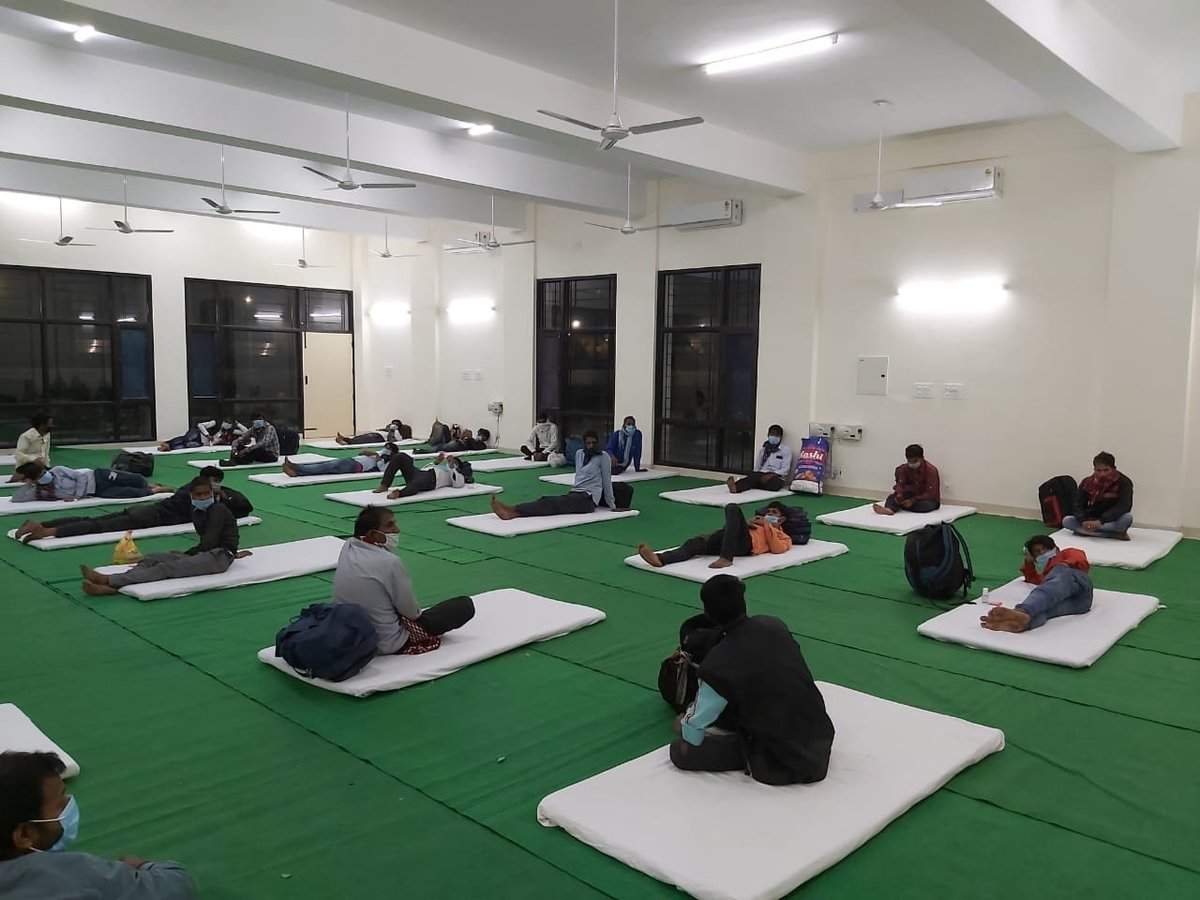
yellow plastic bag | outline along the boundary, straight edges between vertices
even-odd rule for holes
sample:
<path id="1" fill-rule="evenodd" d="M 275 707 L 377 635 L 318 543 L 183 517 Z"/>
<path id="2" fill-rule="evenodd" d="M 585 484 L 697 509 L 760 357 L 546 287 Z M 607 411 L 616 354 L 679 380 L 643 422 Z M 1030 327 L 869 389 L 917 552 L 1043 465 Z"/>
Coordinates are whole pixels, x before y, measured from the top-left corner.
<path id="1" fill-rule="evenodd" d="M 133 564 L 139 562 L 143 557 L 132 537 L 132 532 L 128 530 L 115 546 L 112 561 L 114 565 L 125 564 Z"/>

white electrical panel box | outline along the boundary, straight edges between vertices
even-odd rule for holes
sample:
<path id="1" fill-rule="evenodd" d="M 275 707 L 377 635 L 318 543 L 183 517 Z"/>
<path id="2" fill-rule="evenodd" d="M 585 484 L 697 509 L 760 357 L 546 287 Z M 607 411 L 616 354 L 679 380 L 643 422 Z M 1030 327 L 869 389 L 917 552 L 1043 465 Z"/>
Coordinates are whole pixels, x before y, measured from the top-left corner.
<path id="1" fill-rule="evenodd" d="M 857 395 L 886 396 L 888 392 L 887 385 L 889 357 L 885 356 L 860 356 L 857 360 Z"/>

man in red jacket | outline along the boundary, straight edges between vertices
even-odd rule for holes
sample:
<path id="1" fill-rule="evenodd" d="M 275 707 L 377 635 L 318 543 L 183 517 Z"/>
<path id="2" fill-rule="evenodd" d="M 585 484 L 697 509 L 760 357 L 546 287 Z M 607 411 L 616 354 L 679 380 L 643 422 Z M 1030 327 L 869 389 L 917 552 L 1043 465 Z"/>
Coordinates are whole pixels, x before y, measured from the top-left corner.
<path id="1" fill-rule="evenodd" d="M 1086 555 L 1082 550 L 1071 548 L 1060 550 L 1050 536 L 1036 535 L 1026 543 L 1024 562 L 1021 570 L 1025 581 L 1036 586 L 1022 603 L 1011 609 L 1001 606 L 994 607 L 980 619 L 982 627 L 989 630 L 1020 633 L 1039 627 L 1051 619 L 1059 616 L 1084 614 L 1090 610 L 1093 602 L 1093 587 L 1089 574 L 1090 565 Z"/>
<path id="2" fill-rule="evenodd" d="M 905 449 L 906 463 L 895 469 L 895 487 L 883 504 L 875 504 L 873 508 L 875 513 L 882 515 L 893 515 L 900 510 L 921 513 L 934 511 L 940 507 L 940 478 L 937 468 L 925 460 L 923 449 L 919 444 L 911 444 Z"/>

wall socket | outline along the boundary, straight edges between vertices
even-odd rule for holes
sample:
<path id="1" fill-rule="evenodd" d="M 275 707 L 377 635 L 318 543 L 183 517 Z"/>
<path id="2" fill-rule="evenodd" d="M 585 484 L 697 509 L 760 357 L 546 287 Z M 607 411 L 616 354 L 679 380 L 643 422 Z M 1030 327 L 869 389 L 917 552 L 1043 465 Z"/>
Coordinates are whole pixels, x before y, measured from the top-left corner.
<path id="1" fill-rule="evenodd" d="M 824 437 L 832 439 L 834 436 L 836 426 L 832 423 L 827 423 L 809 422 L 809 436 L 816 437 Z"/>
<path id="2" fill-rule="evenodd" d="M 913 386 L 913 399 L 933 399 L 934 393 L 934 383 L 928 382 L 916 382 Z"/>
<path id="3" fill-rule="evenodd" d="M 943 399 L 948 400 L 960 400 L 964 398 L 965 390 L 964 383 L 948 382 L 943 384 Z"/>
<path id="4" fill-rule="evenodd" d="M 854 425 L 838 425 L 836 428 L 836 434 L 837 438 L 843 441 L 861 441 L 863 436 L 863 430 L 862 426 Z"/>

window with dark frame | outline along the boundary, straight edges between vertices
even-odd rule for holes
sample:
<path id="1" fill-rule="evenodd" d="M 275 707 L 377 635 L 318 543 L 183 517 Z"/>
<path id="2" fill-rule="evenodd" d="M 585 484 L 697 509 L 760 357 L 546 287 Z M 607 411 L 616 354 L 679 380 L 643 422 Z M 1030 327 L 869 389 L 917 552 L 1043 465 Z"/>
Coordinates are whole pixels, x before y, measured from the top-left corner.
<path id="1" fill-rule="evenodd" d="M 0 265 L 0 333 L 5 351 L 0 358 L 0 446 L 13 446 L 35 412 L 45 410 L 55 418 L 55 442 L 100 442 L 148 440 L 155 438 L 151 279 L 144 275 Z"/>
<path id="2" fill-rule="evenodd" d="M 760 265 L 749 265 L 659 272 L 658 287 L 655 461 L 661 464 L 716 471 L 747 472 L 754 467 Z"/>
<path id="3" fill-rule="evenodd" d="M 557 424 L 563 439 L 594 429 L 604 440 L 614 426 L 616 325 L 616 275 L 586 277 L 539 280 L 537 286 L 537 334 L 535 364 L 536 377 L 535 396 L 537 410 L 548 412 Z"/>
<path id="4" fill-rule="evenodd" d="M 257 411 L 274 423 L 303 431 L 303 336 L 306 331 L 352 333 L 352 293 L 343 291 L 196 279 L 185 279 L 189 408 L 189 422 L 230 419 L 247 424 Z"/>

